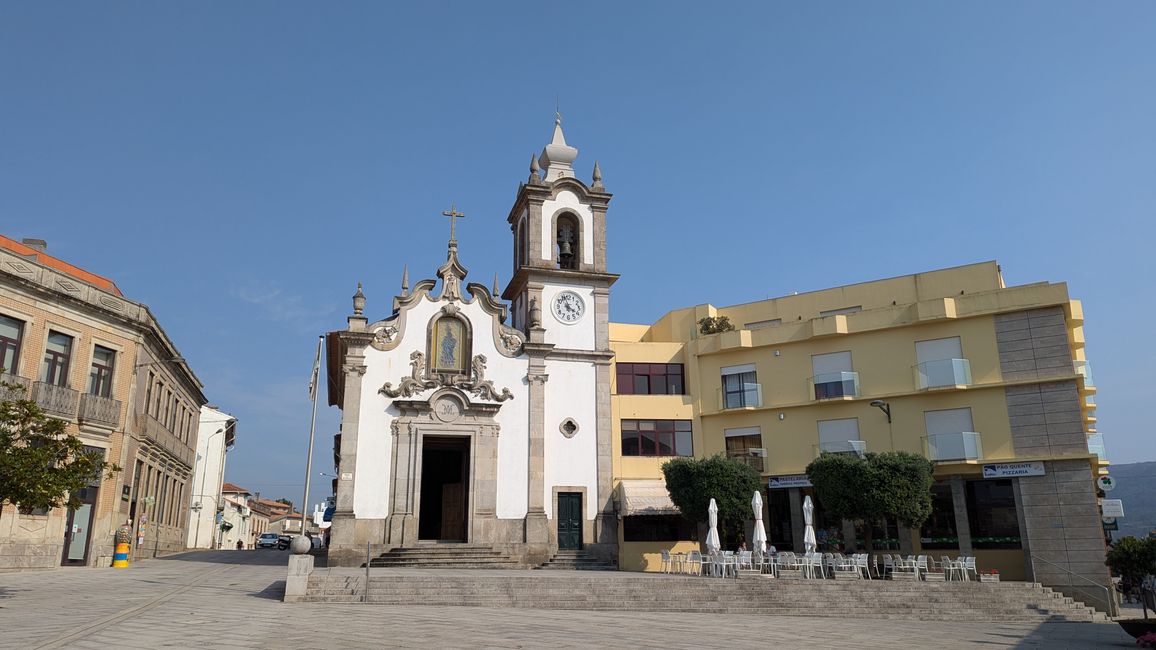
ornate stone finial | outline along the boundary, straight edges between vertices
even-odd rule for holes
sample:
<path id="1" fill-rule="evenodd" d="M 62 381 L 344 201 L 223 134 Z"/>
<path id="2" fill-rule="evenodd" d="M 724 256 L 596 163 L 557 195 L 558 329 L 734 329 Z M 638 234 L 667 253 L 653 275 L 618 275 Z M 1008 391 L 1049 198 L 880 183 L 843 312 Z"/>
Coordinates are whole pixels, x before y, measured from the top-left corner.
<path id="1" fill-rule="evenodd" d="M 409 287 L 408 268 L 407 264 L 403 266 L 403 273 L 401 291 L 402 296 L 404 297 L 409 295 Z"/>
<path id="2" fill-rule="evenodd" d="M 594 165 L 592 179 L 593 177 L 593 188 L 599 189 L 603 188 L 602 175 L 598 161 L 596 161 Z"/>
<path id="3" fill-rule="evenodd" d="M 562 128 L 560 113 L 556 113 L 555 125 L 551 142 L 543 150 L 539 158 L 539 162 L 546 171 L 545 181 L 551 182 L 563 177 L 574 177 L 572 165 L 578 154 L 578 149 L 567 145 Z"/>
<path id="4" fill-rule="evenodd" d="M 529 184 L 536 184 L 537 182 L 541 181 L 540 168 L 537 156 L 532 154 L 530 166 L 530 176 L 528 180 Z"/>
<path id="5" fill-rule="evenodd" d="M 529 323 L 531 328 L 541 327 L 541 310 L 538 305 L 538 301 L 536 297 L 531 297 L 529 305 Z"/>
<path id="6" fill-rule="evenodd" d="M 353 300 L 354 316 L 362 316 L 364 311 L 366 300 L 363 290 L 362 283 L 358 281 L 357 290 L 352 299 Z"/>
<path id="7" fill-rule="evenodd" d="M 495 272 L 492 291 L 492 294 L 496 299 L 500 294 L 499 273 Z"/>

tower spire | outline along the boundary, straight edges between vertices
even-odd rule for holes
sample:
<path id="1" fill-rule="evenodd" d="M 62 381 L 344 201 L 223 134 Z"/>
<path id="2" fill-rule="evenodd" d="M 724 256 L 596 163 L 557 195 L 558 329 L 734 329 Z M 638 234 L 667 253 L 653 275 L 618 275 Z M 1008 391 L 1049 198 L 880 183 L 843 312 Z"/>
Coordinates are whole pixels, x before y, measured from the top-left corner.
<path id="1" fill-rule="evenodd" d="M 551 182 L 563 177 L 574 177 L 572 164 L 578 155 L 578 150 L 567 144 L 562 127 L 561 113 L 556 113 L 553 133 L 551 142 L 545 146 L 539 158 L 539 162 L 546 171 L 545 181 Z"/>
<path id="2" fill-rule="evenodd" d="M 409 292 L 408 264 L 403 266 L 402 287 L 402 296 L 408 296 Z"/>

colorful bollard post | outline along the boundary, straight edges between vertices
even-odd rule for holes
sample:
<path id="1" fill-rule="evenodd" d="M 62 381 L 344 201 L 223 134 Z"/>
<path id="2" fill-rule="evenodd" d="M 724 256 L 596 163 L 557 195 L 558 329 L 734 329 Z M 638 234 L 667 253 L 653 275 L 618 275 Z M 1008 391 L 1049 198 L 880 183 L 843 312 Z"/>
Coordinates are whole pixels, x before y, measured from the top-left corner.
<path id="1" fill-rule="evenodd" d="M 116 535 L 116 542 L 113 560 L 113 568 L 129 568 L 129 556 L 133 531 L 131 524 L 127 523 L 118 528 Z"/>

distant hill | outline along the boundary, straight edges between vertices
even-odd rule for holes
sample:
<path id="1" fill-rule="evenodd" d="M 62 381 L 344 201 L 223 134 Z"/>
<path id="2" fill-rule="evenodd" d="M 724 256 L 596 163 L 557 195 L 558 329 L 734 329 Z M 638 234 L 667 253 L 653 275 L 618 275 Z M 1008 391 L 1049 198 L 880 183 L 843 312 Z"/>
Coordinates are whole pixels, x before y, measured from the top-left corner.
<path id="1" fill-rule="evenodd" d="M 1119 531 L 1112 533 L 1114 540 L 1126 536 L 1143 537 L 1156 528 L 1156 462 L 1136 463 L 1110 465 L 1110 475 L 1117 480 L 1117 487 L 1106 497 L 1123 499 L 1125 518 L 1118 519 Z"/>

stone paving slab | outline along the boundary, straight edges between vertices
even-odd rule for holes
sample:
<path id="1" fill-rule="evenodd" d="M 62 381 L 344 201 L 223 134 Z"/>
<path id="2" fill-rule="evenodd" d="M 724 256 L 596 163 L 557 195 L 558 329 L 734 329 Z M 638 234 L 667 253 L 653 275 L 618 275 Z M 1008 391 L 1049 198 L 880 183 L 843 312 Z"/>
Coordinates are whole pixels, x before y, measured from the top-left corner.
<path id="1" fill-rule="evenodd" d="M 275 551 L 206 551 L 141 562 L 126 570 L 76 568 L 0 575 L 0 648 L 77 648 L 107 650 L 111 648 L 433 648 L 626 648 L 762 648 L 778 645 L 793 648 L 844 648 L 894 650 L 898 648 L 1133 648 L 1133 641 L 1114 624 L 1076 623 L 1015 624 L 814 619 L 802 617 L 722 616 L 699 614 L 525 610 L 348 604 L 281 603 L 286 555 Z M 533 576 L 550 579 L 549 572 L 533 572 Z"/>

